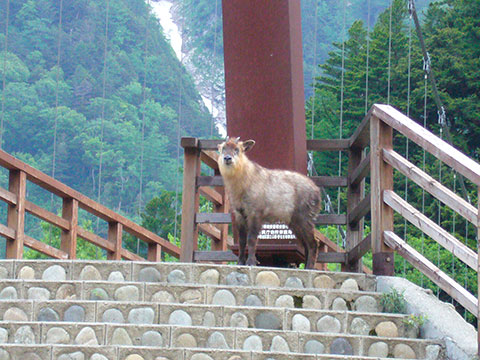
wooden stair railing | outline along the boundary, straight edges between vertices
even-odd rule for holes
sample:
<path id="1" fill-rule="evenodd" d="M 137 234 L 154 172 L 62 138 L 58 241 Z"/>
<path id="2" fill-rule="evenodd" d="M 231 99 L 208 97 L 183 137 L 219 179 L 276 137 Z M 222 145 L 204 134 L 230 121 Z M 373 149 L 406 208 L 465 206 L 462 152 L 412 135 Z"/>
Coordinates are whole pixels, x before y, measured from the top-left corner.
<path id="1" fill-rule="evenodd" d="M 0 199 L 8 204 L 7 219 L 7 225 L 0 224 L 0 236 L 6 237 L 6 257 L 13 259 L 22 259 L 24 246 L 28 247 L 53 258 L 62 259 L 76 259 L 77 237 L 81 238 L 107 251 L 107 258 L 113 260 L 124 259 L 141 261 L 145 259 L 140 256 L 122 248 L 122 232 L 124 231 L 140 239 L 148 244 L 148 250 L 147 261 L 160 261 L 162 251 L 178 258 L 181 254 L 178 247 L 121 215 L 85 196 L 53 178 L 0 150 L 0 166 L 9 170 L 9 190 L 0 188 Z M 60 250 L 35 239 L 25 234 L 25 213 L 29 213 L 61 229 L 61 237 Z M 63 199 L 62 216 L 57 215 L 31 202 L 26 199 L 26 190 L 27 180 Z M 80 208 L 93 215 L 102 219 L 108 223 L 107 240 L 83 228 L 78 225 L 78 212 Z"/>
<path id="2" fill-rule="evenodd" d="M 232 221 L 228 207 L 228 203 L 223 190 L 223 181 L 218 171 L 216 149 L 223 140 L 206 140 L 184 137 L 181 142 L 185 155 L 184 166 L 181 247 L 181 261 L 189 262 L 196 261 L 215 261 L 219 262 L 236 261 L 237 257 L 227 248 L 234 242 L 228 236 L 228 226 Z M 347 238 L 346 249 L 342 248 L 316 230 L 315 236 L 321 242 L 321 247 L 317 262 L 322 263 L 341 262 L 343 270 L 354 271 L 362 271 L 361 258 L 370 248 L 370 237 L 363 238 L 363 220 L 370 210 L 370 197 L 364 195 L 364 185 L 365 179 L 369 172 L 370 157 L 365 155 L 364 149 L 368 146 L 368 141 L 361 141 L 364 133 L 359 133 L 358 138 L 333 140 L 328 139 L 314 140 L 307 140 L 307 151 L 339 151 L 348 152 L 349 156 L 348 176 L 313 176 L 312 180 L 320 187 L 347 187 L 349 199 L 346 214 L 319 214 L 317 225 L 342 225 L 347 227 Z M 199 231 L 212 238 L 212 251 L 198 251 L 198 235 Z M 199 198 L 201 194 L 214 204 L 213 212 L 207 213 L 199 213 Z M 201 163 L 203 163 L 214 170 L 214 176 L 201 176 Z M 368 125 L 368 120 L 364 120 L 363 127 Z M 286 249 L 284 244 L 278 244 L 279 249 L 282 245 Z M 363 267 L 363 271 L 369 271 Z"/>
<path id="3" fill-rule="evenodd" d="M 371 159 L 372 245 L 375 274 L 393 274 L 393 251 L 404 258 L 476 317 L 480 328 L 479 303 L 477 298 L 409 245 L 393 232 L 394 219 L 393 212 L 395 211 L 468 266 L 477 272 L 477 288 L 480 283 L 479 258 L 480 250 L 476 252 L 464 244 L 412 206 L 393 191 L 393 169 L 397 170 L 430 194 L 453 210 L 477 228 L 477 239 L 480 234 L 479 206 L 473 206 L 437 181 L 393 150 L 392 144 L 393 130 L 403 135 L 433 155 L 442 162 L 469 180 L 480 190 L 480 165 L 456 149 L 389 105 L 374 105 L 368 115 L 370 119 Z M 479 330 L 478 353 L 480 356 L 480 331 Z"/>

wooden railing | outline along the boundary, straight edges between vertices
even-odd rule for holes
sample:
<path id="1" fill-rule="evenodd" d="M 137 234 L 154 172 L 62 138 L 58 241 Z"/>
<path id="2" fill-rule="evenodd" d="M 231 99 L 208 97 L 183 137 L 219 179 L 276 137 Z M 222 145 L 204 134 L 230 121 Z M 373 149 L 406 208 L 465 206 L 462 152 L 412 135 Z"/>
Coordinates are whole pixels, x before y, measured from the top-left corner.
<path id="1" fill-rule="evenodd" d="M 399 254 L 470 312 L 480 319 L 478 299 L 393 232 L 394 221 L 393 212 L 397 212 L 461 261 L 480 274 L 478 266 L 480 252 L 472 250 L 400 197 L 393 190 L 393 169 L 397 170 L 457 213 L 477 228 L 477 237 L 479 234 L 479 210 L 447 188 L 393 150 L 392 143 L 392 134 L 394 130 L 411 140 L 470 181 L 480 189 L 480 165 L 438 137 L 390 106 L 384 105 L 374 105 L 369 113 L 370 123 L 372 215 L 372 250 L 374 254 L 374 273 L 393 273 L 393 251 Z M 479 356 L 480 354 L 480 337 L 479 339 Z"/>
<path id="2" fill-rule="evenodd" d="M 0 166 L 9 170 L 9 189 L 0 188 L 0 199 L 8 204 L 7 217 L 7 225 L 0 224 L 0 236 L 6 237 L 6 258 L 22 259 L 24 246 L 28 247 L 53 258 L 60 259 L 76 259 L 77 237 L 85 240 L 107 251 L 107 259 L 116 260 L 121 259 L 140 260 L 146 260 L 122 247 L 122 235 L 124 231 L 140 239 L 148 244 L 148 251 L 147 260 L 152 261 L 160 261 L 162 251 L 178 258 L 181 250 L 176 246 L 106 207 L 96 202 L 49 176 L 0 150 Z M 25 234 L 25 213 L 29 213 L 61 229 L 61 240 L 59 249 L 37 240 Z M 62 216 L 57 215 L 27 200 L 26 192 L 27 180 L 63 199 Z M 79 208 L 97 217 L 102 219 L 108 223 L 108 234 L 106 239 L 83 228 L 78 225 L 78 214 Z"/>
<path id="3" fill-rule="evenodd" d="M 228 236 L 228 226 L 232 221 L 223 187 L 223 181 L 218 171 L 217 158 L 217 146 L 222 140 L 206 140 L 184 137 L 181 142 L 185 154 L 184 167 L 181 248 L 181 261 L 215 261 L 219 262 L 236 261 L 237 257 L 229 249 L 233 242 Z M 345 250 L 316 230 L 315 236 L 321 242 L 321 250 L 318 257 L 317 262 L 322 263 L 341 263 L 344 270 L 361 271 L 361 258 L 370 248 L 370 237 L 363 238 L 363 220 L 370 210 L 370 196 L 365 197 L 363 184 L 369 172 L 370 157 L 364 155 L 364 150 L 370 142 L 357 135 L 356 139 L 316 140 L 307 140 L 307 151 L 339 151 L 348 152 L 349 163 L 347 176 L 313 176 L 312 180 L 320 187 L 347 187 L 348 197 L 347 211 L 343 214 L 318 214 L 317 225 L 341 225 L 347 227 L 347 239 Z M 212 241 L 211 251 L 198 251 L 198 235 L 199 231 L 210 237 Z M 205 196 L 214 206 L 213 212 L 205 213 L 199 212 L 199 194 Z M 215 171 L 213 176 L 201 176 L 201 166 L 202 162 Z"/>

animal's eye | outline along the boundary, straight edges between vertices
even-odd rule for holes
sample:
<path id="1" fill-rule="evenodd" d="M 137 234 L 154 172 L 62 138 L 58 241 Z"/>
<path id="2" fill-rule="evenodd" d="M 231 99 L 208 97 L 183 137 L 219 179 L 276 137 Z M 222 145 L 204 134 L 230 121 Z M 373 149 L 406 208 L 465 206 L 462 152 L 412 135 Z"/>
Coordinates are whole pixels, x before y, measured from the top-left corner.
<path id="1" fill-rule="evenodd" d="M 235 149 L 235 154 L 237 154 L 238 156 L 239 152 L 239 149 L 237 149 L 239 148 Z"/>

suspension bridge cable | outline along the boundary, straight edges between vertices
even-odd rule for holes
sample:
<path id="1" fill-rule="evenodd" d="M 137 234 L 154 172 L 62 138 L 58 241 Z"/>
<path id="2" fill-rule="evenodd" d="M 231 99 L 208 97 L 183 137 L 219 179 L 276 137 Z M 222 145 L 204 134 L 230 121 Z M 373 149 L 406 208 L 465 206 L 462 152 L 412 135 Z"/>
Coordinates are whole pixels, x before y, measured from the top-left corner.
<path id="1" fill-rule="evenodd" d="M 150 0 L 147 0 L 146 5 L 145 33 L 144 58 L 144 76 L 142 86 L 142 95 L 143 99 L 142 108 L 142 122 L 141 141 L 140 164 L 139 193 L 138 208 L 138 215 L 140 216 L 142 210 L 143 204 L 142 202 L 143 198 L 143 174 L 144 156 L 145 134 L 145 123 L 146 101 L 146 84 L 147 72 L 148 50 L 148 33 L 150 10 Z M 137 255 L 140 251 L 140 240 L 137 236 Z"/>
<path id="2" fill-rule="evenodd" d="M 343 116 L 344 94 L 344 86 L 345 64 L 345 53 L 346 31 L 346 2 L 347 1 L 343 0 L 343 18 L 342 41 L 342 47 L 341 70 L 341 81 L 340 104 L 340 108 L 339 131 L 339 139 L 342 139 L 343 135 Z M 337 213 L 340 214 L 340 210 L 341 190 L 339 186 L 337 189 Z M 342 158 L 342 153 L 343 152 L 339 151 L 338 156 L 338 176 L 341 176 Z M 339 245 L 339 238 L 337 232 L 337 245 Z M 345 244 L 342 245 L 345 246 Z"/>
<path id="3" fill-rule="evenodd" d="M 315 116 L 316 82 L 316 69 L 317 65 L 316 63 L 317 45 L 318 17 L 318 0 L 315 0 L 314 24 L 314 38 L 313 55 L 312 80 L 313 78 L 312 89 L 313 91 L 311 109 L 311 139 L 314 139 L 314 130 Z"/>
<path id="4" fill-rule="evenodd" d="M 101 200 L 101 196 L 103 157 L 104 129 L 105 109 L 106 89 L 107 67 L 108 40 L 109 13 L 109 4 L 110 0 L 106 0 L 105 24 L 104 39 L 104 48 L 103 71 L 102 103 L 101 110 L 101 118 L 100 141 L 99 165 L 98 184 L 97 201 L 99 204 Z M 99 219 L 97 216 L 96 229 L 98 233 L 99 225 Z M 97 258 L 99 256 L 97 247 Z"/>
<path id="5" fill-rule="evenodd" d="M 1 109 L 0 132 L 0 150 L 3 146 L 3 135 L 4 131 L 5 111 L 5 100 L 6 78 L 6 68 L 7 60 L 8 40 L 9 20 L 9 16 L 10 0 L 6 0 L 6 5 L 5 30 L 4 49 L 3 68 L 2 91 L 2 104 Z"/>
<path id="6" fill-rule="evenodd" d="M 388 52 L 388 68 L 387 89 L 387 104 L 390 105 L 391 80 L 391 63 L 392 43 L 392 18 L 393 4 L 393 0 L 392 0 L 390 4 L 389 19 L 389 31 Z"/>
<path id="7" fill-rule="evenodd" d="M 423 118 L 424 122 L 423 123 L 423 127 L 426 128 L 427 126 L 427 110 L 428 88 L 428 71 L 425 71 L 424 82 L 424 97 Z M 426 163 L 426 151 L 423 147 L 422 169 L 425 173 Z M 422 187 L 422 214 L 426 213 L 425 212 L 425 191 Z M 421 254 L 424 255 L 424 248 L 425 238 L 422 230 L 421 237 Z M 424 277 L 423 273 L 421 273 L 421 287 L 423 287 Z M 428 62 L 424 62 L 424 69 L 429 66 Z"/>
<path id="8" fill-rule="evenodd" d="M 408 66 L 407 77 L 407 101 L 406 114 L 408 118 L 410 115 L 411 89 L 411 70 L 412 36 L 412 17 L 411 14 L 409 18 L 408 35 L 408 61 L 407 68 Z M 404 193 L 404 199 L 407 203 L 408 199 L 408 177 L 405 176 Z M 405 158 L 409 161 L 409 139 L 410 138 L 406 137 L 405 154 Z M 404 241 L 407 242 L 407 221 L 404 217 Z M 407 259 L 403 258 L 403 273 L 405 277 L 406 271 L 406 260 Z M 409 6 L 410 0 L 407 0 Z"/>
<path id="9" fill-rule="evenodd" d="M 213 132 L 215 124 L 214 110 L 215 98 L 214 90 L 215 82 L 215 66 L 217 41 L 217 22 L 218 14 L 217 16 L 218 8 L 218 0 L 215 0 L 214 27 L 214 39 L 212 59 L 212 71 L 211 94 L 211 113 L 212 117 L 211 121 L 210 138 L 213 138 Z"/>
<path id="10" fill-rule="evenodd" d="M 51 176 L 55 179 L 56 163 L 56 159 L 57 137 L 58 119 L 59 87 L 60 60 L 61 48 L 61 37 L 62 27 L 63 5 L 63 0 L 60 0 L 59 18 L 58 31 L 57 56 L 56 69 L 56 79 L 55 102 L 54 130 L 53 146 L 52 169 Z M 52 194 L 52 209 L 53 207 L 53 192 Z"/>
<path id="11" fill-rule="evenodd" d="M 178 110 L 177 133 L 177 149 L 176 160 L 177 168 L 175 180 L 175 191 L 174 214 L 174 236 L 175 242 L 177 238 L 178 226 L 178 205 L 179 183 L 180 157 L 180 142 L 182 119 L 182 108 L 183 86 L 182 67 L 183 69 L 183 51 L 181 50 L 180 54 L 179 77 L 179 89 Z M 181 42 L 182 44 L 181 49 L 183 48 L 184 32 L 185 20 L 183 16 L 182 19 L 180 32 L 181 34 Z"/>
<path id="12" fill-rule="evenodd" d="M 367 114 L 368 110 L 368 104 L 369 76 L 369 68 L 370 46 L 370 23 L 371 7 L 370 0 L 367 0 L 367 24 L 366 45 L 366 65 L 365 86 L 365 115 Z"/>
<path id="13" fill-rule="evenodd" d="M 431 60 L 424 41 L 423 35 L 418 17 L 415 6 L 415 0 L 409 0 L 409 10 L 415 24 L 416 33 L 419 40 L 420 46 L 422 51 L 424 62 L 428 62 L 429 66 L 428 67 L 428 77 L 430 81 L 432 88 L 433 97 L 436 105 L 440 120 L 440 125 L 444 128 L 445 134 L 445 139 L 448 144 L 453 144 L 450 131 L 447 122 L 445 108 L 441 100 L 439 95 L 438 90 L 436 83 L 435 75 L 431 67 Z M 465 185 L 464 177 L 460 174 L 458 174 L 458 178 L 461 189 L 464 198 L 471 204 L 471 200 Z"/>

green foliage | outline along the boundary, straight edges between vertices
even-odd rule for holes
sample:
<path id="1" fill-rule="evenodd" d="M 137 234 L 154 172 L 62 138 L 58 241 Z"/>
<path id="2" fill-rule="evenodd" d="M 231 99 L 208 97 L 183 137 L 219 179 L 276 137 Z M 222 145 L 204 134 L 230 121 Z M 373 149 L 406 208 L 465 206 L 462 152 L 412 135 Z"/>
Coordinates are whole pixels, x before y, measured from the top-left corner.
<path id="1" fill-rule="evenodd" d="M 102 260 L 106 260 L 106 254 L 97 247 L 81 238 L 77 238 L 77 246 L 76 251 L 77 259 L 92 260 L 90 259 Z M 55 248 L 60 248 L 60 239 L 61 231 L 60 229 L 42 221 L 41 223 L 42 235 L 40 241 Z M 26 248 L 24 252 L 24 259 L 48 259 L 49 257 L 32 249 L 28 249 Z M 92 231 L 92 225 L 91 221 L 84 221 L 80 226 L 88 231 Z"/>
<path id="2" fill-rule="evenodd" d="M 62 27 L 59 33 L 59 2 L 52 0 L 20 0 L 11 3 L 8 24 L 9 35 L 7 39 L 0 33 L 0 77 L 3 78 L 3 64 L 5 59 L 4 124 L 3 149 L 17 156 L 23 155 L 29 162 L 48 174 L 55 172 L 55 178 L 95 200 L 100 193 L 100 202 L 130 217 L 138 216 L 145 203 L 165 190 L 173 191 L 181 179 L 176 180 L 178 135 L 198 136 L 210 136 L 210 117 L 196 89 L 192 79 L 177 59 L 166 39 L 157 20 L 143 0 L 121 1 L 110 2 L 108 12 L 108 38 L 105 39 L 106 4 L 100 0 L 69 1 L 64 3 L 62 14 Z M 6 29 L 6 2 L 0 3 L 0 29 Z M 48 204 L 49 196 L 41 195 L 35 200 L 38 205 Z M 9 52 L 3 51 L 6 43 Z"/>
<path id="3" fill-rule="evenodd" d="M 427 321 L 428 317 L 421 314 L 419 315 L 410 314 L 410 315 L 402 320 L 403 323 L 409 328 L 413 328 L 418 329 Z"/>
<path id="4" fill-rule="evenodd" d="M 407 304 L 404 298 L 403 292 L 399 293 L 396 289 L 392 288 L 390 292 L 382 294 L 380 302 L 382 306 L 382 311 L 386 313 L 390 313 L 407 314 Z"/>

